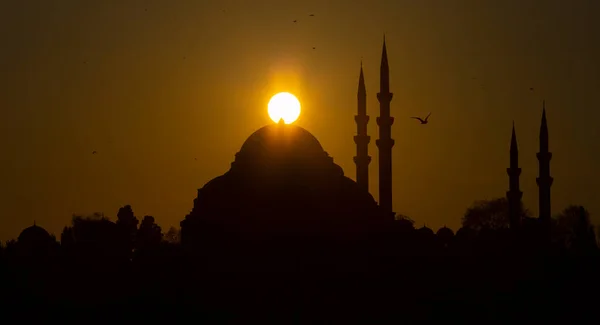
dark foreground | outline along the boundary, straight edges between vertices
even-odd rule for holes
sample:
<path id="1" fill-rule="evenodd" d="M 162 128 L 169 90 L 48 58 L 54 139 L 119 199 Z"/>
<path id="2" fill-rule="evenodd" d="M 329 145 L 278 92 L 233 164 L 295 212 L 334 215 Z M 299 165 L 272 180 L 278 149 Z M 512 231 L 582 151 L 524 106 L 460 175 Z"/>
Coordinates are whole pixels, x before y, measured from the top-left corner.
<path id="1" fill-rule="evenodd" d="M 386 256 L 357 252 L 325 252 L 268 254 L 188 254 L 172 247 L 168 253 L 138 256 L 132 261 L 122 261 L 115 257 L 70 259 L 63 257 L 35 261 L 19 259 L 3 263 L 1 271 L 1 323 L 62 322 L 194 322 L 207 321 L 221 323 L 273 322 L 278 323 L 384 323 L 402 321 L 411 323 L 429 321 L 491 322 L 542 321 L 597 322 L 600 317 L 596 310 L 600 265 L 598 257 L 559 255 L 510 255 L 505 254 L 461 256 Z"/>

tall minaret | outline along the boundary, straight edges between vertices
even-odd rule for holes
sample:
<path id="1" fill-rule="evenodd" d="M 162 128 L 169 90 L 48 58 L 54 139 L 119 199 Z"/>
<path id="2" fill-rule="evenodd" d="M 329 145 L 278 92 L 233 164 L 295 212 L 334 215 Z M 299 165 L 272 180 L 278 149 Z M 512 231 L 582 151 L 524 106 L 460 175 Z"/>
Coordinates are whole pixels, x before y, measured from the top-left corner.
<path id="1" fill-rule="evenodd" d="M 509 208 L 509 212 L 510 228 L 515 230 L 519 228 L 521 223 L 521 201 L 523 193 L 520 190 L 519 178 L 521 173 L 521 168 L 519 168 L 518 159 L 518 148 L 514 122 L 513 123 L 510 150 L 510 167 L 506 169 L 509 177 L 509 191 L 506 192 Z"/>
<path id="2" fill-rule="evenodd" d="M 391 136 L 391 127 L 395 119 L 390 116 L 390 105 L 393 95 L 389 90 L 389 69 L 385 39 L 384 35 L 382 55 L 380 70 L 380 92 L 376 95 L 380 104 L 380 115 L 377 119 L 377 123 L 379 127 L 379 137 L 376 141 L 379 153 L 379 204 L 386 214 L 393 217 L 392 202 L 392 148 L 395 143 Z"/>
<path id="3" fill-rule="evenodd" d="M 361 62 L 360 75 L 359 80 L 357 97 L 358 101 L 358 112 L 355 116 L 355 120 L 357 125 L 357 135 L 353 137 L 356 145 L 357 155 L 353 158 L 356 165 L 356 179 L 359 186 L 368 192 L 369 190 L 369 182 L 368 167 L 371 161 L 371 158 L 368 154 L 368 145 L 370 141 L 370 136 L 367 135 L 367 125 L 369 121 L 369 117 L 366 111 L 366 90 L 362 65 L 362 60 Z"/>
<path id="4" fill-rule="evenodd" d="M 539 219 L 542 221 L 543 225 L 549 229 L 551 217 L 551 192 L 550 190 L 554 179 L 550 175 L 550 161 L 552 157 L 552 153 L 549 150 L 549 141 L 548 130 L 545 107 L 545 100 L 543 103 L 543 109 L 540 132 L 540 149 L 537 154 L 537 158 L 539 162 L 539 176 L 536 181 L 539 189 Z"/>

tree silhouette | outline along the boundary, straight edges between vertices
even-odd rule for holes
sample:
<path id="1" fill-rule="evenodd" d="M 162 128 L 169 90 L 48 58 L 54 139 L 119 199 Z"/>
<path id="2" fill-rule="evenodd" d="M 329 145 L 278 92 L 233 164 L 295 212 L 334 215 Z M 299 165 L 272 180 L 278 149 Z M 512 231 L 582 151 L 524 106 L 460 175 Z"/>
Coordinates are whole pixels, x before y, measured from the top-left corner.
<path id="1" fill-rule="evenodd" d="M 394 218 L 399 226 L 405 229 L 414 229 L 414 220 L 409 217 L 405 215 L 400 214 L 396 214 Z"/>
<path id="2" fill-rule="evenodd" d="M 75 215 L 73 217 L 71 227 L 65 227 L 61 235 L 61 246 L 68 252 L 77 254 L 78 258 L 88 257 L 95 258 L 99 255 L 114 255 L 120 244 L 114 239 L 118 233 L 115 223 L 112 222 L 101 213 L 95 213 L 86 217 Z"/>
<path id="3" fill-rule="evenodd" d="M 508 200 L 504 197 L 487 200 L 476 201 L 472 206 L 468 208 L 462 219 L 462 226 L 476 231 L 484 229 L 496 230 L 501 229 L 508 228 L 510 224 Z M 532 217 L 530 213 L 521 202 L 522 219 L 528 218 Z"/>
<path id="4" fill-rule="evenodd" d="M 64 227 L 62 232 L 61 234 L 61 238 L 60 243 L 61 241 L 61 246 L 66 247 L 72 247 L 75 243 L 75 239 L 73 229 L 72 227 L 68 226 Z"/>
<path id="5" fill-rule="evenodd" d="M 597 247 L 595 238 L 594 227 L 591 223 L 589 211 L 588 211 L 582 206 L 570 205 L 554 218 L 556 218 L 555 235 L 557 238 L 565 247 L 577 250 L 586 250 Z"/>
<path id="6" fill-rule="evenodd" d="M 158 246 L 162 240 L 162 231 L 160 226 L 155 223 L 155 218 L 151 216 L 145 216 L 140 224 L 136 239 L 136 245 L 138 249 L 140 249 Z"/>
<path id="7" fill-rule="evenodd" d="M 168 231 L 164 234 L 164 237 L 163 237 L 165 241 L 172 244 L 176 244 L 180 243 L 180 230 L 179 230 L 174 227 L 170 227 Z"/>
<path id="8" fill-rule="evenodd" d="M 6 240 L 5 251 L 6 252 L 13 250 L 16 246 L 17 241 L 14 239 L 12 239 L 7 241 Z"/>
<path id="9" fill-rule="evenodd" d="M 133 211 L 130 205 L 126 205 L 118 210 L 116 224 L 119 230 L 120 238 L 126 246 L 129 253 L 133 250 L 135 242 L 135 237 L 137 233 L 137 228 L 139 221 L 135 216 Z"/>

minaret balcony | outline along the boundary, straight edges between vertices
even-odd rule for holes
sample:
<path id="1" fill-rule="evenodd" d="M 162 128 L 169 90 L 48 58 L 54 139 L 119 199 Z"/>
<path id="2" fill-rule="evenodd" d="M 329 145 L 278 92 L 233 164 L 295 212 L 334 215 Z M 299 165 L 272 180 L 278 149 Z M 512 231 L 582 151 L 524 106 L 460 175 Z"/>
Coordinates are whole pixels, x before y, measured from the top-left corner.
<path id="1" fill-rule="evenodd" d="M 393 139 L 377 139 L 376 142 L 377 147 L 381 149 L 391 149 L 395 144 L 395 140 Z"/>
<path id="2" fill-rule="evenodd" d="M 368 145 L 370 142 L 371 137 L 367 135 L 356 135 L 355 134 L 354 139 L 355 144 L 360 145 Z"/>
<path id="3" fill-rule="evenodd" d="M 369 122 L 370 118 L 368 115 L 355 115 L 355 122 L 360 124 L 361 123 L 367 124 Z"/>
<path id="4" fill-rule="evenodd" d="M 354 163 L 358 165 L 369 165 L 372 159 L 371 156 L 354 156 L 353 159 Z"/>
<path id="5" fill-rule="evenodd" d="M 383 92 L 377 93 L 377 98 L 380 102 L 384 101 L 385 102 L 389 102 L 391 101 L 393 97 L 393 93 L 390 93 L 389 91 L 387 92 Z"/>
<path id="6" fill-rule="evenodd" d="M 553 182 L 553 178 L 548 176 L 549 177 L 540 177 L 536 178 L 536 182 L 539 187 L 548 187 L 552 186 Z"/>
<path id="7" fill-rule="evenodd" d="M 377 117 L 376 121 L 378 125 L 382 127 L 387 126 L 392 126 L 394 122 L 394 117 L 388 116 L 390 117 Z"/>
<path id="8" fill-rule="evenodd" d="M 510 201 L 519 201 L 522 199 L 523 193 L 522 191 L 520 191 L 510 190 L 506 192 L 507 199 Z"/>

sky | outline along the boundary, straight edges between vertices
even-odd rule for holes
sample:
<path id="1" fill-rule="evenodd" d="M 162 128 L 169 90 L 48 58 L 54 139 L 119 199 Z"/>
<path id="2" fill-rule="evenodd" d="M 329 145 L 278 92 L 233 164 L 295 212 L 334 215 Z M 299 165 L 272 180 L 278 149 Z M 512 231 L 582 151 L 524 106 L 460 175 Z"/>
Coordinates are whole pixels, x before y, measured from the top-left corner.
<path id="1" fill-rule="evenodd" d="M 413 218 L 418 226 L 459 228 L 462 215 L 474 201 L 504 196 L 509 184 L 507 174 L 511 126 L 515 122 L 520 151 L 521 183 L 525 205 L 537 214 L 537 152 L 542 103 L 545 98 L 550 134 L 553 214 L 574 203 L 589 208 L 593 222 L 600 225 L 600 161 L 598 91 L 600 87 L 600 2 L 593 0 L 500 0 L 279 1 L 105 0 L 5 0 L 0 3 L 0 148 L 0 241 L 16 237 L 22 229 L 35 223 L 58 235 L 74 215 L 101 212 L 114 219 L 120 206 L 131 204 L 138 218 L 152 214 L 165 230 L 178 224 L 191 209 L 199 187 L 227 171 L 242 143 L 254 131 L 270 122 L 266 108 L 270 97 L 280 91 L 292 92 L 302 101 L 302 113 L 296 123 L 314 134 L 346 175 L 354 179 L 356 93 L 361 59 L 365 73 L 371 142 L 370 191 L 377 200 L 377 131 L 379 72 L 383 36 L 385 32 L 390 68 L 393 126 L 393 210 Z M 430 123 L 424 126 L 409 117 L 431 113 Z"/>

